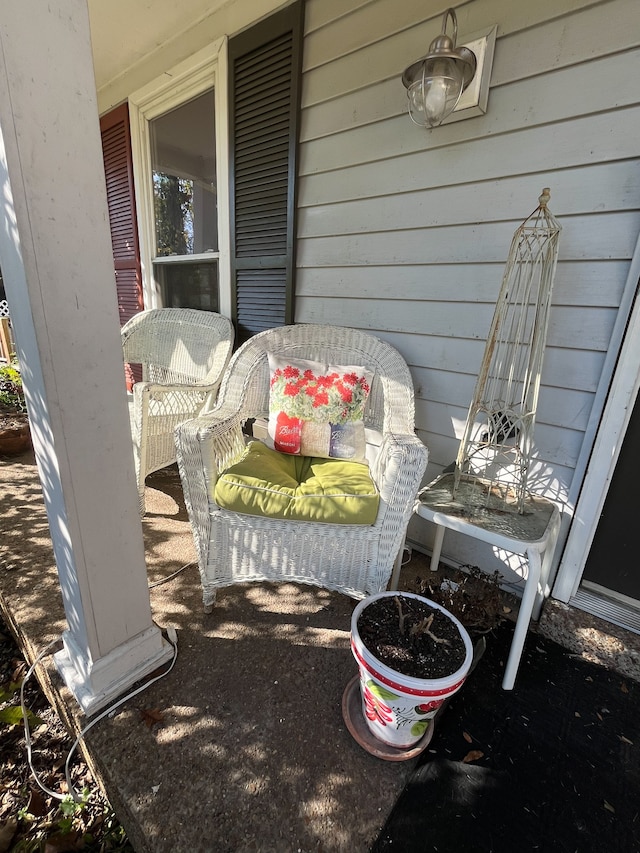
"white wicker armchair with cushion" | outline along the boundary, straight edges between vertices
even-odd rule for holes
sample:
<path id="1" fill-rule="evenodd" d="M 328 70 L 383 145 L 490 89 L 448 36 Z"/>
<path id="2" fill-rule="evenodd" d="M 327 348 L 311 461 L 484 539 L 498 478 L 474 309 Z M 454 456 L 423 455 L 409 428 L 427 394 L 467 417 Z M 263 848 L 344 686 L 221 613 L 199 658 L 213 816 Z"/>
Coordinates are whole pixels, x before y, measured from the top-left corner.
<path id="1" fill-rule="evenodd" d="M 181 425 L 175 430 L 179 470 L 198 555 L 205 609 L 209 613 L 218 588 L 240 583 L 259 581 L 294 582 L 317 585 L 358 599 L 385 589 L 401 555 L 406 529 L 427 463 L 428 450 L 414 434 L 414 389 L 409 369 L 399 353 L 388 344 L 365 332 L 342 327 L 302 324 L 269 329 L 249 339 L 232 357 L 221 386 L 216 407 L 210 412 Z M 260 516 L 221 508 L 214 499 L 217 479 L 248 454 L 243 426 L 247 420 L 268 418 L 270 389 L 269 354 L 294 359 L 307 359 L 334 365 L 360 365 L 374 375 L 363 415 L 367 441 L 366 455 L 371 477 L 380 496 L 375 523 L 360 524 L 294 520 Z"/>
<path id="2" fill-rule="evenodd" d="M 176 461 L 174 429 L 178 424 L 199 414 L 215 397 L 232 350 L 234 331 L 230 320 L 216 313 L 191 309 L 163 308 L 143 311 L 132 317 L 121 329 L 124 363 L 142 364 L 142 381 L 134 384 L 130 401 L 130 415 L 141 516 L 145 513 L 145 476 Z"/>

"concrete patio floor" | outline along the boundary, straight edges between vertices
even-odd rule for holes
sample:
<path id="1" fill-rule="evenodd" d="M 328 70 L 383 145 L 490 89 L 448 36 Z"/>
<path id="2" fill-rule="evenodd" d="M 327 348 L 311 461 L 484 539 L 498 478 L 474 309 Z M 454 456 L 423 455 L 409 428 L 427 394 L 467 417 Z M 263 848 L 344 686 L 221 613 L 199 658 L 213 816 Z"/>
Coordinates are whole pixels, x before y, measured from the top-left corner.
<path id="1" fill-rule="evenodd" d="M 121 820 L 137 853 L 193 853 L 197 851 L 298 853 L 363 853 L 371 849 L 417 761 L 383 762 L 364 751 L 349 735 L 341 715 L 341 697 L 356 668 L 349 649 L 350 599 L 323 590 L 289 584 L 241 586 L 220 592 L 213 615 L 203 615 L 194 547 L 175 466 L 148 478 L 147 514 L 143 522 L 150 585 L 162 580 L 189 563 L 182 573 L 150 590 L 154 618 L 159 626 L 178 628 L 178 658 L 171 673 L 96 725 L 87 735 L 85 756 Z M 0 606 L 30 661 L 66 628 L 38 477 L 32 453 L 0 465 Z M 551 603 L 538 629 L 564 644 L 589 637 L 586 653 L 636 679 L 640 672 L 640 638 Z M 48 657 L 38 673 L 48 697 L 68 726 L 75 731 L 85 722 Z M 417 553 L 403 572 L 403 586 L 429 563 Z"/>

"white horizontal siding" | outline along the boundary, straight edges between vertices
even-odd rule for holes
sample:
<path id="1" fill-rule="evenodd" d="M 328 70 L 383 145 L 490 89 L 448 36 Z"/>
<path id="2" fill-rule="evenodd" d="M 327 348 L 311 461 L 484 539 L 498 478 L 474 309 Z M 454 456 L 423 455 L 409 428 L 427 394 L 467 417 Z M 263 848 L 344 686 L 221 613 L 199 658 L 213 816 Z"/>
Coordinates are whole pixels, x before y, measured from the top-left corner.
<path id="1" fill-rule="evenodd" d="M 383 81 L 390 81 L 403 96 L 397 99 L 392 115 L 399 114 L 404 106 L 404 89 L 399 78 L 406 63 L 424 54 L 431 40 L 440 30 L 443 7 L 416 2 L 358 3 L 345 3 L 335 0 L 339 8 L 333 21 L 329 20 L 330 5 L 321 2 L 307 3 L 307 37 L 305 42 L 303 103 L 305 107 L 338 99 L 357 90 L 368 89 Z M 460 42 L 466 35 L 495 23 L 499 25 L 500 49 L 495 58 L 491 82 L 494 89 L 505 84 L 637 47 L 637 33 L 640 26 L 640 7 L 635 0 L 618 0 L 613 12 L 611 3 L 553 3 L 530 4 L 533 8 L 523 9 L 522 4 L 497 2 L 474 3 L 466 8 L 457 7 Z M 372 21 L 372 6 L 376 6 L 377 22 Z M 526 31 L 533 27 L 537 33 L 535 39 Z M 340 113 L 339 109 L 331 118 L 334 122 Z M 411 24 L 427 16 L 422 23 Z M 328 132 L 321 128 L 320 136 Z"/>
<path id="2" fill-rule="evenodd" d="M 404 60 L 423 55 L 432 39 L 439 33 L 443 14 L 448 7 L 448 3 L 428 2 L 417 0 L 370 0 L 366 2 L 359 0 L 307 0 L 307 22 L 308 38 L 305 47 L 304 70 L 340 61 L 343 57 L 369 46 L 392 41 L 388 58 L 389 67 L 381 69 L 380 73 L 388 72 Z M 517 33 L 545 25 L 550 21 L 564 21 L 573 11 L 603 4 L 584 0 L 539 0 L 535 3 L 514 3 L 501 0 L 486 0 L 478 2 L 468 0 L 455 6 L 458 20 L 459 43 L 463 42 L 465 36 L 497 22 L 500 35 Z M 560 47 L 554 51 L 554 45 L 563 45 L 563 26 L 561 22 L 555 37 L 553 32 L 546 34 L 551 40 L 550 53 L 561 53 Z M 614 22 L 605 18 L 592 26 L 601 26 L 603 39 L 613 39 Z M 633 1 L 627 0 L 619 5 L 623 9 L 628 6 L 629 21 L 633 21 Z M 400 35 L 402 51 L 392 40 Z"/>
<path id="3" fill-rule="evenodd" d="M 296 291 L 299 297 L 336 298 L 395 300 L 400 293 L 403 299 L 424 301 L 487 302 L 495 305 L 504 271 L 504 261 L 490 263 L 477 263 L 470 269 L 461 264 L 382 266 L 337 266 L 298 268 Z M 556 305 L 617 307 L 620 301 L 627 263 L 620 260 L 591 260 L 587 261 L 566 261 L 558 265 L 554 289 L 554 301 Z"/>
<path id="4" fill-rule="evenodd" d="M 298 244 L 298 262 L 300 266 L 334 266 L 340 261 L 358 265 L 415 264 L 428 260 L 432 264 L 449 263 L 453 257 L 460 263 L 480 263 L 506 261 L 513 231 L 521 224 L 515 220 L 511 223 L 481 222 L 464 225 L 443 225 L 430 228 L 392 229 L 379 231 L 310 238 L 301 235 Z M 563 228 L 559 254 L 559 260 L 586 260 L 619 258 L 630 259 L 640 227 L 640 210 L 615 214 L 593 214 L 577 217 L 562 217 Z"/>
<path id="5" fill-rule="evenodd" d="M 360 6 L 365 6 L 372 0 L 351 0 L 348 3 L 343 0 L 325 0 L 321 3 L 309 4 L 306 9 L 305 26 L 308 38 L 313 31 L 321 28 L 328 24 L 334 24 L 343 16 L 347 16 L 351 14 Z"/>
<path id="6" fill-rule="evenodd" d="M 431 402 L 427 403 L 423 400 L 416 400 L 416 417 L 425 431 L 434 435 L 446 436 L 448 449 L 453 447 L 453 456 L 450 452 L 442 459 L 437 458 L 437 443 L 429 444 L 433 462 L 445 465 L 454 460 L 457 452 L 457 440 L 461 436 L 468 408 Z M 536 455 L 545 462 L 552 464 L 556 463 L 571 468 L 575 467 L 582 443 L 582 431 L 559 427 L 552 424 L 536 423 Z M 455 444 L 449 444 L 450 439 L 454 440 Z"/>
<path id="7" fill-rule="evenodd" d="M 582 431 L 586 429 L 593 396 L 587 391 L 553 387 L 542 385 L 537 412 L 537 422 Z M 431 403 L 440 403 L 460 406 L 466 412 L 473 394 L 475 383 L 475 375 L 428 368 L 413 368 L 412 371 L 417 397 L 426 400 L 427 406 Z"/>
<path id="8" fill-rule="evenodd" d="M 640 225 L 640 97 L 636 79 L 640 60 L 640 5 L 634 0 L 541 0 L 535 3 L 477 0 L 457 6 L 459 39 L 497 23 L 498 33 L 487 114 L 424 132 L 412 125 L 405 112 L 406 96 L 400 78 L 404 66 L 425 53 L 448 5 L 420 0 L 307 0 L 297 256 L 296 320 L 351 325 L 375 332 L 397 346 L 411 366 L 417 391 L 417 430 L 431 449 L 430 476 L 453 458 L 479 366 L 513 231 L 535 207 L 542 187 L 551 186 L 551 208 L 563 226 L 535 438 L 537 486 L 564 500 L 584 449 L 583 440 L 599 413 L 592 411 Z"/>
<path id="9" fill-rule="evenodd" d="M 438 370 L 446 370 L 459 374 L 470 374 L 475 381 L 475 366 L 480 363 L 484 349 L 484 340 L 474 340 L 417 334 L 395 333 L 385 329 L 377 329 L 376 335 L 387 341 L 402 353 L 412 369 L 422 367 Z M 606 354 L 588 349 L 568 349 L 562 346 L 547 345 L 542 374 L 542 386 L 547 386 L 595 392 Z M 422 387 L 419 395 L 428 398 L 429 391 Z"/>
<path id="10" fill-rule="evenodd" d="M 479 191 L 471 193 L 465 184 L 431 187 L 383 197 L 376 203 L 375 196 L 363 199 L 343 200 L 303 207 L 299 210 L 299 232 L 307 238 L 330 235 L 411 228 L 418 222 L 422 228 L 443 226 L 448 224 L 467 225 L 484 220 L 489 213 L 494 222 L 512 220 L 514 208 L 523 192 L 523 177 L 507 177 L 484 183 Z M 553 189 L 553 198 L 563 199 L 563 216 L 588 212 L 614 212 L 637 209 L 640 192 L 640 172 L 635 161 L 625 161 L 547 172 L 544 177 Z M 527 180 L 535 203 L 540 177 L 536 175 Z"/>
<path id="11" fill-rule="evenodd" d="M 394 126 L 386 132 L 397 148 L 402 146 L 404 140 L 417 134 L 422 140 L 422 149 L 392 156 L 392 149 L 379 150 L 369 163 L 361 155 L 359 163 L 348 163 L 349 146 L 343 146 L 340 163 L 330 168 L 328 160 L 318 160 L 315 167 L 309 166 L 309 174 L 301 177 L 299 184 L 301 207 L 412 192 L 419 188 L 465 185 L 471 193 L 477 183 L 482 191 L 486 182 L 516 176 L 523 179 L 523 192 L 533 181 L 537 185 L 550 173 L 587 165 L 631 161 L 638 156 L 636 135 L 640 124 L 640 107 L 635 105 L 612 113 L 567 119 L 554 125 L 512 131 L 502 135 L 446 144 L 445 137 L 450 128 L 464 128 L 470 123 L 484 121 L 480 117 L 426 132 L 407 124 L 408 117 L 403 116 L 381 124 L 366 134 L 370 142 L 361 141 L 352 154 L 355 160 L 358 150 L 366 150 L 378 144 L 388 123 Z M 493 108 L 493 99 L 490 95 L 488 116 Z M 473 157 L 465 157 L 465 150 L 473 151 Z M 438 130 L 444 135 L 440 138 L 435 135 Z M 635 166 L 629 162 L 629 174 Z M 554 200 L 558 196 L 554 186 Z M 490 207 L 490 194 L 486 202 Z"/>
<path id="12" fill-rule="evenodd" d="M 611 58 L 601 58 L 577 67 L 553 70 L 506 84 L 492 91 L 491 96 L 495 109 L 483 119 L 483 135 L 510 132 L 522 127 L 546 125 L 550 122 L 563 120 L 566 115 L 583 116 L 609 110 L 612 106 L 623 107 L 635 102 L 634 74 L 638 64 L 638 50 L 631 50 Z M 302 124 L 302 140 L 306 140 L 396 117 L 404 112 L 404 88 L 398 79 L 390 79 L 360 90 L 354 107 L 353 96 L 348 93 L 316 106 L 312 112 L 308 112 Z M 447 125 L 447 131 L 436 143 L 442 145 L 445 137 L 450 137 L 450 142 L 466 137 L 469 131 L 458 122 Z M 613 105 L 610 85 L 606 85 L 610 64 L 614 75 L 618 78 Z M 433 130 L 423 135 L 429 138 L 441 134 Z M 553 89 L 553 99 L 549 99 L 549 89 Z"/>
<path id="13" fill-rule="evenodd" d="M 487 304 L 453 304 L 445 302 L 434 302 L 417 305 L 400 297 L 389 301 L 346 299 L 322 299 L 308 300 L 302 297 L 296 300 L 297 311 L 305 317 L 305 322 L 355 326 L 376 332 L 381 326 L 390 331 L 402 331 L 423 335 L 451 337 L 457 339 L 468 338 L 486 341 L 494 306 Z M 617 312 L 612 308 L 580 308 L 559 306 L 552 308 L 549 324 L 548 345 L 583 349 L 587 342 L 591 349 L 606 351 Z M 472 370 L 479 366 L 480 358 Z"/>

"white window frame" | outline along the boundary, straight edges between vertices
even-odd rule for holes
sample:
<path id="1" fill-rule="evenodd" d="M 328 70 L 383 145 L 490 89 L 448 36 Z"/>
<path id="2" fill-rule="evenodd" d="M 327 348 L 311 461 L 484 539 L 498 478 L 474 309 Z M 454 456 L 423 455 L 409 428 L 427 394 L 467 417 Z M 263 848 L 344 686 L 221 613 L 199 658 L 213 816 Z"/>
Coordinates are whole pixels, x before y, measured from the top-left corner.
<path id="1" fill-rule="evenodd" d="M 229 181 L 227 97 L 228 41 L 226 36 L 193 55 L 132 94 L 129 99 L 129 108 L 133 169 L 137 211 L 144 308 L 162 307 L 162 296 L 154 277 L 153 264 L 155 253 L 155 223 L 149 122 L 212 88 L 215 102 L 216 155 L 216 187 L 218 207 L 218 252 L 190 255 L 186 259 L 190 262 L 218 258 L 218 287 L 219 313 L 231 317 L 229 209 Z M 178 260 L 185 262 L 185 257 L 181 256 Z"/>

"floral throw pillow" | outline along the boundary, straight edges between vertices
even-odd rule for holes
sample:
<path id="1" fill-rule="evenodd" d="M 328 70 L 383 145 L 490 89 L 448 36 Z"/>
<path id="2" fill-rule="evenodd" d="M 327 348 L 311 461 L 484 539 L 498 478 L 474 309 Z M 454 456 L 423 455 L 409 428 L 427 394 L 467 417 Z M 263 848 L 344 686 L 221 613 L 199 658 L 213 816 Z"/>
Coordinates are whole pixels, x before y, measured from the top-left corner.
<path id="1" fill-rule="evenodd" d="M 325 364 L 309 360 L 289 358 L 269 353 L 270 379 L 269 420 L 268 432 L 275 449 L 281 452 L 299 455 L 364 461 L 366 448 L 363 415 L 373 376 L 372 372 L 358 366 Z"/>

